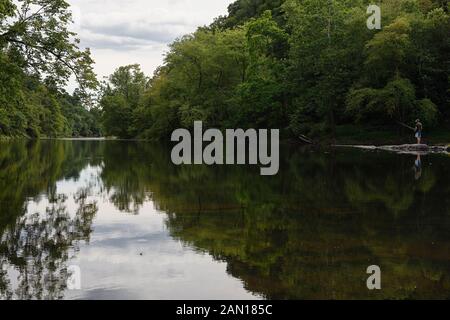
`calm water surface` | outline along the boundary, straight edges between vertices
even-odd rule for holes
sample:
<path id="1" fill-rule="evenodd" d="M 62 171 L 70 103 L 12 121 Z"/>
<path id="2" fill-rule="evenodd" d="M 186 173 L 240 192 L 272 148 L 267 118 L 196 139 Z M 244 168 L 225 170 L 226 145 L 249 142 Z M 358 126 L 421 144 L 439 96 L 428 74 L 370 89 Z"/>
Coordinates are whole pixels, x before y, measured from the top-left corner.
<path id="1" fill-rule="evenodd" d="M 290 146 L 281 151 L 282 162 L 279 174 L 274 177 L 260 177 L 258 167 L 233 166 L 227 167 L 190 166 L 176 167 L 170 162 L 170 148 L 149 143 L 106 141 L 0 141 L 0 298 L 53 299 L 281 299 L 450 299 L 450 156 L 439 155 L 418 156 L 354 150 L 313 151 Z M 376 264 L 382 268 L 382 291 L 366 290 L 367 267 Z M 69 290 L 66 285 L 74 266 L 80 270 L 81 290 Z"/>

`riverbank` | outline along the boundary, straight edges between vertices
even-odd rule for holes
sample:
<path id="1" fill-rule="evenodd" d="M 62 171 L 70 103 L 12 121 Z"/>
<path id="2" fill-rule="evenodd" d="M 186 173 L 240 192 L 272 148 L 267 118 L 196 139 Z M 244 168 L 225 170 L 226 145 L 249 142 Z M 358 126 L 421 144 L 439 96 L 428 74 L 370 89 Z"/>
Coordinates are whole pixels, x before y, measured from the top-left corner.
<path id="1" fill-rule="evenodd" d="M 320 137 L 309 137 L 316 143 L 323 145 L 397 145 L 416 143 L 413 133 L 401 127 L 389 126 L 374 126 L 352 125 L 341 125 L 336 127 L 336 134 L 335 138 L 330 136 Z M 16 137 L 0 136 L 0 141 L 15 139 L 61 140 L 86 141 L 146 141 L 151 142 L 156 140 L 142 139 L 125 139 L 114 137 L 60 137 L 56 138 L 46 137 L 33 138 L 25 137 Z M 442 127 L 443 126 L 424 132 L 423 140 L 423 144 L 447 146 L 450 145 L 450 128 Z M 288 138 L 284 139 L 281 140 L 285 142 L 297 143 L 302 142 L 297 139 Z"/>
<path id="2" fill-rule="evenodd" d="M 336 133 L 335 144 L 344 145 L 352 144 L 355 145 L 359 144 L 368 145 L 396 145 L 416 143 L 413 132 L 403 128 L 384 126 L 386 127 L 376 126 L 341 125 L 336 128 Z M 424 144 L 433 145 L 450 145 L 450 128 L 440 127 L 425 132 L 422 141 Z"/>

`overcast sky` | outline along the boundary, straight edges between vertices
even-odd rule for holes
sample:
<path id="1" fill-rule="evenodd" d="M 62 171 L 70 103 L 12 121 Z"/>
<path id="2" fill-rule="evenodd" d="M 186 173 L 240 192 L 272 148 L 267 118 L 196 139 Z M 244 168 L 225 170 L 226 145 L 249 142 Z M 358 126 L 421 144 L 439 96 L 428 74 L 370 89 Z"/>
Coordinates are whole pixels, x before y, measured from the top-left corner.
<path id="1" fill-rule="evenodd" d="M 210 24 L 215 17 L 226 14 L 228 5 L 234 0 L 68 0 L 72 7 L 75 22 L 74 31 L 78 33 L 82 47 L 90 47 L 96 64 L 95 69 L 100 79 L 110 74 L 119 66 L 136 63 L 140 64 L 147 75 L 152 75 L 157 66 L 161 65 L 163 61 L 163 55 L 167 50 L 167 45 L 179 36 L 195 31 L 198 26 Z M 69 87 L 70 92 L 74 87 L 73 82 Z"/>

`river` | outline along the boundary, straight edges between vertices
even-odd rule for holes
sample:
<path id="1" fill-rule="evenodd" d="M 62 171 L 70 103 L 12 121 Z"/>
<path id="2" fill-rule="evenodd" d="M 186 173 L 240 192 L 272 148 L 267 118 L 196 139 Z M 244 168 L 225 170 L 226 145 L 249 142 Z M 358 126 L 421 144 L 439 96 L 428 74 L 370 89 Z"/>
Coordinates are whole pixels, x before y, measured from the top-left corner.
<path id="1" fill-rule="evenodd" d="M 336 299 L 450 299 L 450 157 L 446 155 L 403 155 L 381 151 L 336 149 L 319 151 L 295 146 L 284 146 L 281 151 L 280 172 L 275 176 L 261 176 L 257 166 L 174 166 L 170 160 L 170 147 L 148 142 L 79 140 L 13 140 L 0 142 L 0 299 Z M 381 267 L 382 290 L 367 290 L 367 268 L 372 265 Z"/>

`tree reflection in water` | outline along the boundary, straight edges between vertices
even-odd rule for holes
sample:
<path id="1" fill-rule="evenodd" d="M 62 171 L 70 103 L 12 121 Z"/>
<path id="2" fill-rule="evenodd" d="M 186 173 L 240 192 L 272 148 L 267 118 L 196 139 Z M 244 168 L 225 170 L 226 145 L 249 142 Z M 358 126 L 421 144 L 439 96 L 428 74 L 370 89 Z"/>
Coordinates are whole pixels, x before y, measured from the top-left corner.
<path id="1" fill-rule="evenodd" d="M 0 262 L 3 272 L 0 278 L 1 298 L 36 299 L 58 299 L 63 298 L 67 280 L 70 275 L 67 270 L 70 252 L 76 252 L 79 241 L 84 240 L 88 241 L 92 231 L 90 227 L 97 210 L 95 203 L 86 203 L 83 198 L 78 201 L 79 207 L 75 217 L 70 217 L 64 205 L 64 197 L 60 197 L 57 201 L 46 208 L 45 214 L 35 213 L 20 217 L 15 223 L 2 232 L 0 247 Z M 8 269 L 13 275 L 17 273 L 17 284 L 12 284 L 8 277 Z"/>
<path id="2" fill-rule="evenodd" d="M 243 167 L 172 166 L 169 149 L 146 145 L 123 144 L 105 150 L 105 166 L 101 176 L 107 186 L 118 186 L 123 194 L 121 208 L 144 201 L 147 192 L 159 209 L 167 214 L 167 225 L 171 236 L 196 249 L 210 254 L 218 260 L 227 262 L 229 274 L 243 280 L 247 290 L 275 299 L 326 298 L 336 299 L 375 298 L 399 299 L 408 298 L 449 298 L 450 278 L 450 192 L 448 159 L 439 156 L 426 158 L 429 163 L 423 171 L 418 182 L 411 173 L 412 156 L 383 153 L 348 151 L 326 153 L 307 150 L 285 151 L 280 174 L 270 178 L 259 176 L 257 168 Z M 383 273 L 383 291 L 370 293 L 366 288 L 367 267 L 372 264 L 381 265 Z M 126 163 L 127 170 L 118 170 L 117 163 Z"/>
<path id="3" fill-rule="evenodd" d="M 81 190 L 74 196 L 77 207 L 75 215 L 71 217 L 66 206 L 67 195 L 63 194 L 55 194 L 55 184 L 57 179 L 75 177 L 86 162 L 82 160 L 86 154 L 73 157 L 76 152 L 71 144 L 30 142 L 18 141 L 0 150 L 2 185 L 0 196 L 1 209 L 0 240 L 0 299 L 58 299 L 63 298 L 67 280 L 70 275 L 68 271 L 68 263 L 71 253 L 76 253 L 80 240 L 88 241 L 92 231 L 92 221 L 97 212 L 97 205 L 87 200 L 88 190 Z M 48 203 L 43 210 L 28 212 L 28 205 L 43 197 L 42 192 L 47 192 Z"/>
<path id="4" fill-rule="evenodd" d="M 103 187 L 99 192 L 120 210 L 137 214 L 144 203 L 150 201 L 167 216 L 166 224 L 171 236 L 189 246 L 227 263 L 229 274 L 242 280 L 248 290 L 268 298 L 285 299 L 450 298 L 450 190 L 448 157 L 424 156 L 421 160 L 421 178 L 416 180 L 410 169 L 415 157 L 377 152 L 343 151 L 326 153 L 308 150 L 284 150 L 280 173 L 274 177 L 260 177 L 258 168 L 235 166 L 228 167 L 187 166 L 175 167 L 170 160 L 170 148 L 148 143 L 120 142 L 43 142 L 13 147 L 12 143 L 0 151 L 0 229 L 1 235 L 0 258 L 3 264 L 14 265 L 20 274 L 19 290 L 12 293 L 7 274 L 3 271 L 0 284 L 3 295 L 32 298 L 61 298 L 64 289 L 69 251 L 81 240 L 89 240 L 92 219 L 97 210 L 95 204 L 86 201 L 89 190 L 80 190 L 76 217 L 69 217 L 64 209 L 64 197 L 53 196 L 57 179 L 76 177 L 87 164 L 102 166 L 99 178 Z M 24 205 L 29 197 L 37 197 L 44 192 L 53 200 L 44 217 L 25 216 Z M 369 293 L 366 286 L 366 268 L 373 264 L 380 265 L 382 272 L 382 291 Z"/>

